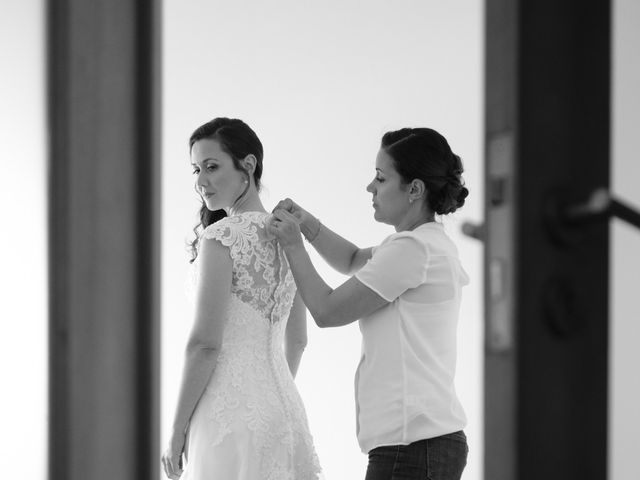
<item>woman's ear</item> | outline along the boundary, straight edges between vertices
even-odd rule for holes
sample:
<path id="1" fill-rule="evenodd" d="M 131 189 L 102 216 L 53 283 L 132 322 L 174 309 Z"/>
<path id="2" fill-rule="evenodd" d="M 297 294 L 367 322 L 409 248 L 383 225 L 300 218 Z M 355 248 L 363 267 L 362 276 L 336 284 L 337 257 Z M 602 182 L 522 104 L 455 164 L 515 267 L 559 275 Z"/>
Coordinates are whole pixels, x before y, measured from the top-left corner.
<path id="1" fill-rule="evenodd" d="M 257 159 L 256 158 L 253 154 L 248 154 L 243 160 L 243 165 L 245 169 L 251 177 L 252 177 L 255 171 L 257 163 Z"/>
<path id="2" fill-rule="evenodd" d="M 419 179 L 413 179 L 409 187 L 409 197 L 410 201 L 414 201 L 424 196 L 426 192 L 426 188 L 424 182 Z"/>

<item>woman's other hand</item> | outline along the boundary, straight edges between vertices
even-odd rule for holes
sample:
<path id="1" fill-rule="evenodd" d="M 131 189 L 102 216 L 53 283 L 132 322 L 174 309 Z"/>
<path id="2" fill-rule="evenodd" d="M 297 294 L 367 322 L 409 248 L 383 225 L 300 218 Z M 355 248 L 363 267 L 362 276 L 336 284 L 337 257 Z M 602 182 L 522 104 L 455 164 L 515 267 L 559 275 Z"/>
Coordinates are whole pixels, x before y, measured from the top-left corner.
<path id="1" fill-rule="evenodd" d="M 277 210 L 283 210 L 292 214 L 298 221 L 300 229 L 305 237 L 313 239 L 317 234 L 319 227 L 319 220 L 297 204 L 291 198 L 287 198 L 280 201 L 274 209 L 274 213 Z"/>
<path id="2" fill-rule="evenodd" d="M 273 210 L 274 212 L 277 210 L 284 210 L 290 213 L 296 217 L 301 223 L 311 215 L 291 199 L 289 198 L 285 198 L 279 202 Z"/>
<path id="3" fill-rule="evenodd" d="M 172 436 L 168 446 L 162 457 L 162 462 L 166 476 L 172 480 L 178 480 L 182 474 L 183 470 L 182 454 L 184 450 L 186 438 L 185 434 L 176 433 Z"/>
<path id="4" fill-rule="evenodd" d="M 300 228 L 300 221 L 298 218 L 288 211 L 283 209 L 275 209 L 269 219 L 267 225 L 267 231 L 278 239 L 282 247 L 286 249 L 298 246 L 302 246 L 303 243 Z"/>

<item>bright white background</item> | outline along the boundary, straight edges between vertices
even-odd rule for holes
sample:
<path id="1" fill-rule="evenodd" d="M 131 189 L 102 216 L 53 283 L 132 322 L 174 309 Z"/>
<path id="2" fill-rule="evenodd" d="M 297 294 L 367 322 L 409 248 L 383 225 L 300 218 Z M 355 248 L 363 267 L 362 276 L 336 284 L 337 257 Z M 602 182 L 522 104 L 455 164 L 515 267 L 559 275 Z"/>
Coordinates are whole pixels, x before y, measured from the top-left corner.
<path id="1" fill-rule="evenodd" d="M 439 130 L 463 159 L 470 196 L 463 210 L 445 221 L 446 229 L 460 248 L 462 259 L 473 281 L 465 290 L 459 332 L 459 366 L 457 387 L 470 421 L 467 429 L 471 451 L 465 479 L 479 478 L 482 467 L 481 383 L 482 379 L 482 246 L 460 235 L 460 225 L 465 219 L 479 220 L 482 214 L 483 62 L 483 4 L 476 0 L 449 2 L 416 0 L 388 1 L 326 0 L 322 2 L 165 0 L 164 22 L 163 239 L 163 414 L 165 428 L 170 425 L 182 362 L 182 353 L 192 317 L 182 289 L 188 263 L 183 244 L 195 222 L 199 201 L 194 192 L 187 143 L 193 129 L 217 115 L 243 118 L 256 132 L 265 146 L 263 201 L 269 210 L 283 197 L 291 196 L 333 229 L 360 246 L 376 245 L 395 230 L 372 220 L 371 195 L 364 190 L 374 176 L 374 162 L 382 133 L 406 126 L 428 126 Z M 309 317 L 309 340 L 297 379 L 326 479 L 363 479 L 367 459 L 356 444 L 353 378 L 360 354 L 360 333 L 356 325 L 321 332 Z M 329 269 L 317 255 L 313 257 L 321 274 L 334 287 L 348 278 Z"/>
<path id="2" fill-rule="evenodd" d="M 44 39 L 44 0 L 3 0 L 0 16 L 0 423 L 2 430 L 0 437 L 0 464 L 5 466 L 3 475 L 29 480 L 46 479 L 47 383 L 48 326 L 47 321 L 47 275 L 46 174 L 45 66 Z"/>
<path id="3" fill-rule="evenodd" d="M 469 414 L 472 455 L 465 480 L 481 478 L 480 414 L 480 342 L 479 317 L 481 281 L 478 246 L 457 234 L 461 219 L 480 219 L 482 2 L 399 1 L 391 11 L 391 2 L 323 2 L 321 6 L 276 2 L 280 9 L 268 12 L 242 1 L 225 12 L 221 3 L 165 0 L 165 25 L 164 232 L 164 383 L 163 396 L 165 426 L 171 417 L 184 337 L 190 317 L 182 292 L 186 257 L 182 245 L 194 221 L 196 202 L 191 190 L 186 141 L 193 128 L 217 114 L 235 115 L 252 124 L 266 146 L 264 200 L 270 207 L 283 195 L 291 195 L 313 210 L 329 225 L 363 246 L 382 239 L 389 231 L 373 222 L 364 186 L 372 174 L 373 160 L 381 132 L 407 124 L 428 124 L 440 129 L 464 160 L 472 196 L 457 217 L 447 221 L 447 229 L 456 240 L 474 282 L 467 288 L 461 324 L 459 390 Z M 47 378 L 46 201 L 46 146 L 43 0 L 4 0 L 0 24 L 0 325 L 0 376 L 3 385 L 0 400 L 0 461 L 16 478 L 46 479 Z M 637 344 L 640 334 L 636 271 L 640 271 L 640 233 L 617 221 L 612 228 L 610 479 L 633 480 L 640 478 L 640 464 L 636 461 L 640 395 Z M 352 379 L 359 349 L 358 328 L 321 332 L 310 326 L 310 341 L 297 382 L 305 399 L 321 459 L 329 479 L 358 478 L 366 463 L 355 442 Z M 635 206 L 640 206 L 639 128 L 640 122 L 640 62 L 636 53 L 640 40 L 640 4 L 634 0 L 614 1 L 612 189 Z M 336 286 L 343 280 L 316 261 L 324 277 Z M 467 77 L 448 75 L 451 71 L 466 72 Z M 246 6 L 245 16 L 236 10 Z"/>
<path id="4" fill-rule="evenodd" d="M 640 480 L 640 463 L 638 459 L 638 432 L 640 428 L 640 376 L 638 372 L 640 357 L 638 346 L 640 339 L 640 314 L 638 273 L 640 269 L 640 231 L 616 220 L 612 223 L 611 236 L 610 290 L 611 320 L 610 336 L 609 441 L 609 476 L 611 480 Z M 640 3 L 636 0 L 615 0 L 613 12 L 612 63 L 612 169 L 611 190 L 635 207 L 640 209 L 640 127 L 640 57 L 637 52 L 640 45 Z"/>

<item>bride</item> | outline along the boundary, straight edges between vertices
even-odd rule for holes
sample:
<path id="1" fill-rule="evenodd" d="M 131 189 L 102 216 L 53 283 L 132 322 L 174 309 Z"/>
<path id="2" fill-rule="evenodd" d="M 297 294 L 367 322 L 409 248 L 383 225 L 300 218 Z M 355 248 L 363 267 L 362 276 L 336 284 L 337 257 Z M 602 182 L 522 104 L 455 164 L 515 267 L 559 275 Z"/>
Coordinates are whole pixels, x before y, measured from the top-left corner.
<path id="1" fill-rule="evenodd" d="M 196 280 L 195 319 L 188 341 L 182 380 L 169 445 L 162 457 L 165 473 L 170 479 L 197 480 L 213 479 L 236 480 L 303 480 L 320 478 L 320 468 L 309 431 L 304 407 L 293 380 L 306 342 L 306 310 L 297 292 L 291 271 L 281 246 L 267 234 L 265 226 L 268 215 L 259 198 L 263 151 L 260 140 L 249 126 L 237 119 L 217 118 L 198 128 L 190 138 L 191 161 L 196 177 L 196 188 L 203 201 L 197 235 L 191 246 Z"/>

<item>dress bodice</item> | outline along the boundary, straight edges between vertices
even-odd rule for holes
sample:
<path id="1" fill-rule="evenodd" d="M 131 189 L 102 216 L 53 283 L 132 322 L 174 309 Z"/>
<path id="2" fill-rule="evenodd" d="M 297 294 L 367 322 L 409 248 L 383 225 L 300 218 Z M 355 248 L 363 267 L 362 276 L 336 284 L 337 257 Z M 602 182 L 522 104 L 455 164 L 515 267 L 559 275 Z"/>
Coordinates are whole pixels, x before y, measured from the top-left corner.
<path id="1" fill-rule="evenodd" d="M 217 240 L 229 249 L 233 264 L 231 293 L 252 307 L 271 323 L 277 323 L 287 318 L 292 305 L 296 290 L 295 283 L 284 253 L 278 242 L 266 232 L 266 221 L 269 215 L 264 212 L 246 212 L 233 216 L 224 218 L 206 228 L 201 234 L 200 241 Z M 197 283 L 198 261 L 197 257 L 194 263 Z"/>

